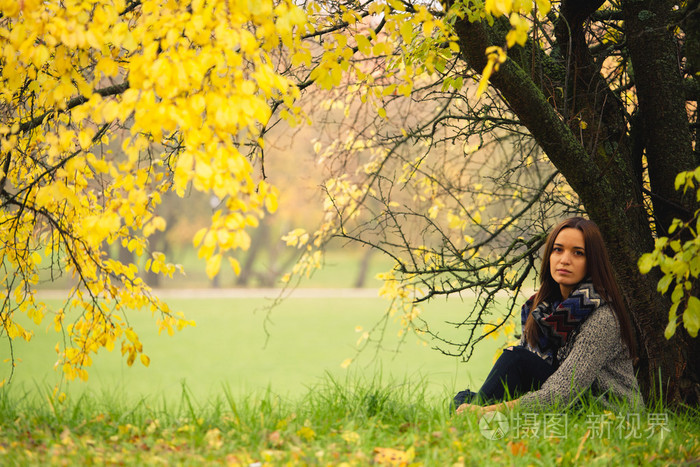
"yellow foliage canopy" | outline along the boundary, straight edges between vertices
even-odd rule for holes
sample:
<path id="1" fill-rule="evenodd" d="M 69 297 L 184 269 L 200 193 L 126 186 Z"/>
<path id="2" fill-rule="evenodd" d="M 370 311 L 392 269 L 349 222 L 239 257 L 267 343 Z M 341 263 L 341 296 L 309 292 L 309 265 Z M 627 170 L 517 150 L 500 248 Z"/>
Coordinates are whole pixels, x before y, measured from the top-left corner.
<path id="1" fill-rule="evenodd" d="M 275 71 L 274 52 L 282 45 L 293 51 L 300 43 L 294 32 L 307 20 L 303 11 L 291 0 L 163 1 L 91 0 L 2 2 L 0 2 L 0 224 L 0 258 L 3 266 L 2 287 L 10 300 L 3 301 L 1 332 L 10 339 L 32 337 L 13 319 L 16 312 L 27 313 L 38 324 L 48 312 L 54 315 L 52 328 L 69 336 L 58 348 L 58 366 L 68 379 L 86 379 L 91 353 L 120 344 L 129 365 L 139 356 L 143 365 L 149 362 L 137 333 L 126 324 L 123 310 L 146 308 L 160 315 L 157 326 L 168 333 L 194 323 L 174 313 L 142 282 L 136 266 L 111 259 L 107 253 L 115 242 L 141 255 L 146 248 L 150 234 L 165 228 L 165 221 L 155 213 L 162 194 L 170 189 L 182 195 L 190 188 L 211 193 L 223 201 L 201 243 L 199 255 L 206 258 L 209 275 L 217 273 L 222 258 L 235 249 L 246 249 L 250 241 L 245 229 L 256 224 L 264 212 L 276 209 L 278 192 L 264 181 L 256 181 L 251 161 L 240 151 L 244 145 L 254 142 L 272 114 L 271 101 L 278 101 L 290 116 L 299 114 L 292 104 L 299 90 Z M 74 276 L 76 283 L 64 308 L 53 312 L 34 298 L 42 258 L 50 258 L 50 269 Z M 178 269 L 157 252 L 148 259 L 147 270 L 170 276 Z"/>

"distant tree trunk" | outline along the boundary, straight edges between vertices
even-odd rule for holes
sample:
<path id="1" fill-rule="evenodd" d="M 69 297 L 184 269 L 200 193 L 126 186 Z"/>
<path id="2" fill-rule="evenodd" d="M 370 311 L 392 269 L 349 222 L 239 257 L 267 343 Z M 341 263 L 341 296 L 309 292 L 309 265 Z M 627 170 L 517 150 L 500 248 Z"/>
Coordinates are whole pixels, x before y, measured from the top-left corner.
<path id="1" fill-rule="evenodd" d="M 270 226 L 266 217 L 260 224 L 257 229 L 253 232 L 250 247 L 245 258 L 244 264 L 242 265 L 240 274 L 237 279 L 236 284 L 242 287 L 248 286 L 255 272 L 254 267 L 259 256 L 259 254 L 267 248 L 269 249 L 270 237 Z"/>
<path id="2" fill-rule="evenodd" d="M 355 280 L 354 284 L 354 288 L 362 288 L 365 284 L 371 261 L 372 256 L 374 252 L 374 248 L 367 248 L 364 252 L 360 261 L 359 266 L 358 273 Z"/>
<path id="3" fill-rule="evenodd" d="M 117 250 L 118 259 L 121 263 L 126 265 L 130 264 L 134 262 L 134 254 L 125 247 L 123 247 L 120 242 L 117 246 L 118 252 Z"/>
<path id="4" fill-rule="evenodd" d="M 169 255 L 169 245 L 165 238 L 165 231 L 155 231 L 149 238 L 149 244 L 150 246 L 149 251 L 159 251 L 165 254 L 166 256 Z M 152 287 L 158 287 L 162 285 L 162 276 L 149 270 L 145 274 L 145 280 L 148 285 Z"/>

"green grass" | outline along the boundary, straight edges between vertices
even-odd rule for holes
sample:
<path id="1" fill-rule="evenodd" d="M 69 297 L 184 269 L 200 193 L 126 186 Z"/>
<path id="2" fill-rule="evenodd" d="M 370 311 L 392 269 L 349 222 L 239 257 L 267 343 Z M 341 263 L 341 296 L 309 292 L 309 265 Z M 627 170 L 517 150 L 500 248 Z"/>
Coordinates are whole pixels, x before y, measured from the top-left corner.
<path id="1" fill-rule="evenodd" d="M 452 416 L 447 405 L 455 390 L 478 386 L 491 366 L 496 341 L 487 341 L 471 363 L 463 364 L 440 354 L 411 335 L 395 354 L 397 324 L 390 321 L 383 341 L 387 350 L 366 349 L 348 369 L 339 368 L 341 361 L 356 354 L 357 325 L 369 330 L 387 306 L 381 299 L 289 299 L 267 316 L 263 299 L 224 299 L 170 300 L 170 304 L 198 321 L 197 327 L 169 336 L 157 336 L 150 313 L 134 313 L 129 320 L 140 332 L 152 366 L 128 368 L 118 352 L 97 356 L 88 382 L 61 386 L 68 396 L 65 400 L 51 392 L 59 376 L 52 369 L 56 336 L 40 326 L 32 343 L 15 346 L 15 355 L 22 358 L 11 384 L 0 389 L 0 465 L 81 465 L 104 464 L 245 465 L 410 465 L 664 465 L 689 464 L 700 458 L 700 416 L 696 409 L 674 414 L 654 405 L 645 413 L 610 412 L 589 404 L 574 412 L 527 413 L 516 411 L 507 414 L 503 438 L 484 437 L 484 421 L 473 415 Z M 428 306 L 424 312 L 435 324 L 459 314 L 469 304 L 453 300 Z M 269 337 L 263 325 L 267 317 Z"/>
<path id="2" fill-rule="evenodd" d="M 380 348 L 372 343 L 358 355 L 356 344 L 362 333 L 355 330 L 358 325 L 368 332 L 386 311 L 388 302 L 378 298 L 309 299 L 289 298 L 268 313 L 269 299 L 172 299 L 168 301 L 173 309 L 183 311 L 189 319 L 194 319 L 198 325 L 169 336 L 165 333 L 159 336 L 150 312 L 130 313 L 129 322 L 139 334 L 151 363 L 147 369 L 137 362 L 129 368 L 117 347 L 112 353 L 104 351 L 95 357 L 86 383 L 78 381 L 63 384 L 62 389 L 71 396 L 89 392 L 97 395 L 117 389 L 130 400 L 149 398 L 179 400 L 183 383 L 197 399 L 201 399 L 220 394 L 224 385 L 236 396 L 264 390 L 283 396 L 299 396 L 328 375 L 342 379 L 347 375 L 383 375 L 388 378 L 417 380 L 429 394 L 441 394 L 479 385 L 489 371 L 498 342 L 488 338 L 479 348 L 479 355 L 466 364 L 432 349 L 435 343 L 409 334 L 402 344 L 396 335 L 400 325 L 390 318 Z M 60 374 L 52 368 L 56 358 L 54 348 L 60 337 L 47 323 L 37 326 L 25 319 L 24 324 L 36 334 L 30 342 L 14 341 L 14 356 L 19 359 L 11 384 L 29 390 L 51 388 L 60 382 Z M 468 304 L 456 299 L 426 306 L 423 313 L 437 326 L 446 319 L 456 319 Z M 4 344 L 0 349 L 1 360 L 9 358 L 9 348 Z M 442 330 L 456 337 L 461 333 L 443 324 Z M 347 370 L 340 367 L 346 358 L 356 358 Z M 5 363 L 3 378 L 9 374 L 9 363 Z M 61 306 L 56 300 L 52 306 Z"/>
<path id="3" fill-rule="evenodd" d="M 513 412 L 507 414 L 504 436 L 497 439 L 481 434 L 484 421 L 471 414 L 451 417 L 442 398 L 427 394 L 424 384 L 398 380 L 383 380 L 377 377 L 338 379 L 327 375 L 301 396 L 289 399 L 264 390 L 236 398 L 226 389 L 214 398 L 198 400 L 183 386 L 178 400 L 172 402 L 150 401 L 128 402 L 116 389 L 99 397 L 85 396 L 60 403 L 47 394 L 31 395 L 14 390 L 0 392 L 0 463 L 4 465 L 86 465 L 99 464 L 146 465 L 166 463 L 172 465 L 342 465 L 526 465 L 674 465 L 695 463 L 700 455 L 700 419 L 697 412 L 670 413 L 659 409 L 639 415 L 640 424 L 628 423 L 635 414 L 606 412 L 595 406 L 586 406 L 576 412 L 550 414 Z M 555 415 L 566 421 L 566 430 L 546 430 L 546 415 Z M 540 430 L 522 430 L 523 423 Z M 599 427 L 611 426 L 610 432 Z"/>

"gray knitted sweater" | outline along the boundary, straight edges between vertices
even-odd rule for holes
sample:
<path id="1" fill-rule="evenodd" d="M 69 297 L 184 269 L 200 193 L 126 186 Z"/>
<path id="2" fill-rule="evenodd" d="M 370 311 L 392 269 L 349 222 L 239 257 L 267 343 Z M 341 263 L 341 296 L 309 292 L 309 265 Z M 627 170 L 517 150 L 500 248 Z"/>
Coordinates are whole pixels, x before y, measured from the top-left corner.
<path id="1" fill-rule="evenodd" d="M 557 356 L 560 366 L 543 384 L 540 389 L 526 394 L 520 398 L 519 403 L 522 410 L 540 410 L 545 411 L 557 405 L 561 407 L 566 406 L 575 400 L 576 396 L 590 388 L 595 396 L 599 396 L 604 405 L 612 406 L 606 396 L 610 394 L 627 403 L 629 408 L 643 408 L 643 402 L 627 347 L 622 338 L 617 320 L 611 308 L 607 305 L 602 305 L 588 317 L 568 340 L 565 346 L 559 349 Z M 523 337 L 520 344 L 526 345 Z"/>

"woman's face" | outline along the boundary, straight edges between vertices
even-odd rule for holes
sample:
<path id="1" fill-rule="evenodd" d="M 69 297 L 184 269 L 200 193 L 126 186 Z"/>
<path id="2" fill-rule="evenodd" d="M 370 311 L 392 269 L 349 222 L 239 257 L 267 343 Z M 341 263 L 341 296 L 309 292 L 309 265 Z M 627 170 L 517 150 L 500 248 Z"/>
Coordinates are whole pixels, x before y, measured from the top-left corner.
<path id="1" fill-rule="evenodd" d="M 576 285 L 586 276 L 587 271 L 585 245 L 584 237 L 582 232 L 575 228 L 565 228 L 559 232 L 555 240 L 550 257 L 550 272 L 553 279 L 560 285 L 562 298 L 567 298 Z"/>

